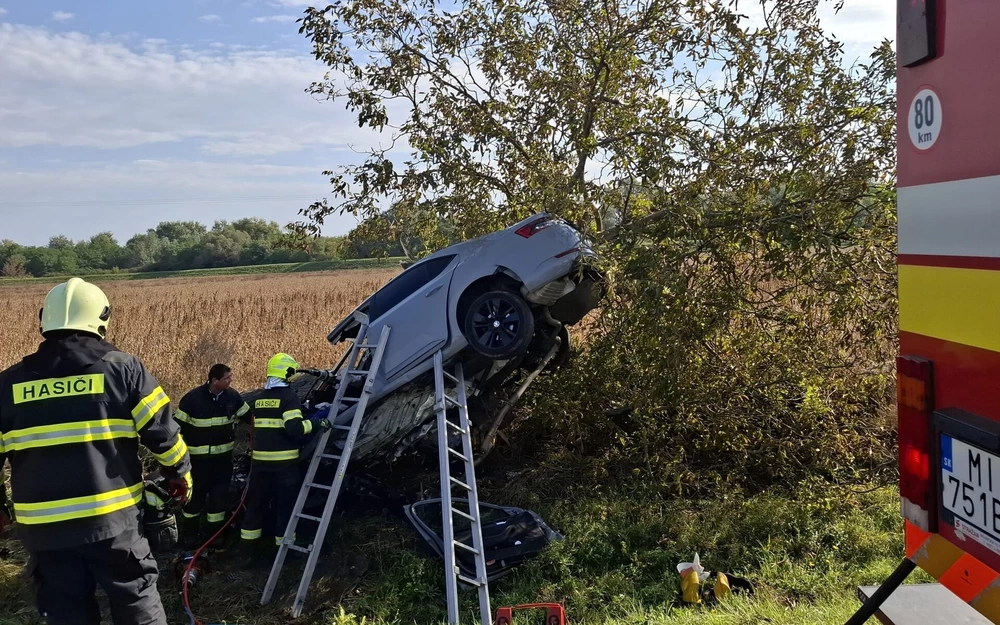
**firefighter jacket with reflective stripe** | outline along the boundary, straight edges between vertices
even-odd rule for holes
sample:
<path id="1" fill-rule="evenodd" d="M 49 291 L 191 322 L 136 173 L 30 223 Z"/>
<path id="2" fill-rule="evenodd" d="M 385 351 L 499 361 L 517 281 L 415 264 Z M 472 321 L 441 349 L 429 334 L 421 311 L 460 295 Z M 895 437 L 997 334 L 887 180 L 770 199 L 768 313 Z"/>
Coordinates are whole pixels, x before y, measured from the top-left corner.
<path id="1" fill-rule="evenodd" d="M 301 402 L 293 390 L 286 386 L 263 390 L 254 401 L 252 407 L 254 434 L 252 458 L 258 470 L 272 468 L 276 469 L 295 464 L 299 457 L 299 449 L 303 442 L 302 438 L 312 431 L 312 423 L 303 418 Z"/>
<path id="2" fill-rule="evenodd" d="M 217 396 L 211 393 L 208 382 L 190 391 L 182 397 L 174 417 L 180 426 L 182 435 L 192 456 L 199 457 L 232 453 L 234 446 L 234 424 L 250 412 L 250 408 L 235 389 L 226 389 Z"/>
<path id="3" fill-rule="evenodd" d="M 139 504 L 143 497 L 143 474 L 138 445 L 146 446 L 163 468 L 162 473 L 170 478 L 190 472 L 190 457 L 178 426 L 171 417 L 169 398 L 156 379 L 137 357 L 122 352 L 109 343 L 84 333 L 62 333 L 57 337 L 44 340 L 37 351 L 0 373 L 0 467 L 6 458 L 11 463 L 11 497 L 18 527 L 18 535 L 27 550 L 64 549 L 110 538 L 138 526 Z"/>

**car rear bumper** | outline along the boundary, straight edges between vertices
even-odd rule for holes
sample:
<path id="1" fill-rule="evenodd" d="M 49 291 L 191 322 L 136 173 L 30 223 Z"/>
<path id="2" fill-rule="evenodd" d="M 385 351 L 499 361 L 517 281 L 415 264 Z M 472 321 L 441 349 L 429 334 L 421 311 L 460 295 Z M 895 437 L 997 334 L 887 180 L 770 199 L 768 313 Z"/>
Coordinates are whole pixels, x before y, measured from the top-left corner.
<path id="1" fill-rule="evenodd" d="M 585 272 L 581 278 L 575 281 L 576 285 L 574 289 L 557 300 L 549 309 L 551 316 L 566 325 L 572 326 L 579 322 L 585 315 L 599 306 L 606 293 L 604 280 L 596 271 L 590 270 Z"/>

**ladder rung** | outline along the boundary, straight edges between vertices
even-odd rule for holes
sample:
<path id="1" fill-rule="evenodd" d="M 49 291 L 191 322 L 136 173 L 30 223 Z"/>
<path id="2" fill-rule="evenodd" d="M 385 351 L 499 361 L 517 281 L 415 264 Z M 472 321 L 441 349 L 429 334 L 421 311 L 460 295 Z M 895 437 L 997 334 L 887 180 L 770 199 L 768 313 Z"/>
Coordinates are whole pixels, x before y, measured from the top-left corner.
<path id="1" fill-rule="evenodd" d="M 329 491 L 333 489 L 332 485 L 326 485 L 313 482 L 310 482 L 306 485 L 311 488 L 317 488 Z"/>
<path id="2" fill-rule="evenodd" d="M 479 551 L 474 548 L 459 541 L 456 540 L 452 542 L 455 546 L 460 547 L 476 555 L 479 555 Z"/>
<path id="3" fill-rule="evenodd" d="M 458 425 L 446 420 L 447 425 L 449 426 L 457 432 L 462 434 L 465 435 L 466 431 L 464 430 Z"/>
<path id="4" fill-rule="evenodd" d="M 456 377 L 449 373 L 445 371 L 443 371 L 444 378 L 456 384 L 458 384 L 458 380 Z"/>
<path id="5" fill-rule="evenodd" d="M 289 549 L 303 553 L 309 553 L 312 549 L 303 547 L 293 544 L 284 545 Z"/>
<path id="6" fill-rule="evenodd" d="M 449 476 L 449 480 L 458 486 L 470 491 L 473 490 L 471 486 L 454 478 Z"/>
<path id="7" fill-rule="evenodd" d="M 369 370 L 353 369 L 347 369 L 346 373 L 349 375 L 367 375 L 369 372 Z"/>
<path id="8" fill-rule="evenodd" d="M 360 401 L 360 398 L 354 397 L 343 397 L 342 399 L 341 397 L 341 402 L 353 402 L 355 403 Z"/>
<path id="9" fill-rule="evenodd" d="M 296 515 L 300 518 L 305 519 L 316 522 L 320 522 L 323 520 L 319 517 L 302 513 L 298 513 L 300 514 Z"/>
<path id="10" fill-rule="evenodd" d="M 457 574 L 458 579 L 468 584 L 475 586 L 482 586 L 484 585 L 482 581 L 469 578 L 459 574 Z"/>
<path id="11" fill-rule="evenodd" d="M 449 447 L 448 452 L 459 459 L 464 460 L 462 461 L 469 462 L 468 458 L 456 450 Z"/>
<path id="12" fill-rule="evenodd" d="M 334 460 L 340 460 L 341 456 L 330 454 L 323 453 L 322 455 L 321 453 L 321 458 L 329 459 Z"/>
<path id="13" fill-rule="evenodd" d="M 340 425 L 333 425 L 332 428 L 340 430 L 349 431 L 352 429 L 350 426 Z"/>
<path id="14" fill-rule="evenodd" d="M 460 516 L 474 523 L 478 521 L 474 517 L 462 511 L 452 507 L 451 512 Z"/>
<path id="15" fill-rule="evenodd" d="M 377 349 L 378 345 L 378 343 L 361 343 L 357 346 L 362 349 Z"/>
<path id="16" fill-rule="evenodd" d="M 456 407 L 462 407 L 462 404 L 457 400 L 446 394 L 445 393 L 444 398 L 445 402 L 450 404 Z"/>

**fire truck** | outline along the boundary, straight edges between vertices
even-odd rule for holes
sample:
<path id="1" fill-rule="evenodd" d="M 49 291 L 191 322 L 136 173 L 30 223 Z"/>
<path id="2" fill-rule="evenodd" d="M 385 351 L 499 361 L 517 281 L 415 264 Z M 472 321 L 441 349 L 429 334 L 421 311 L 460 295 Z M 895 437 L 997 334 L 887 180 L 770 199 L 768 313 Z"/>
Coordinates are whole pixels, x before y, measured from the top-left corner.
<path id="1" fill-rule="evenodd" d="M 849 623 L 858 625 L 874 615 L 884 623 L 1000 623 L 1000 32 L 1000 0 L 897 0 L 897 169 L 899 352 L 897 362 L 900 505 L 905 527 L 905 559 L 893 575 L 880 586 L 859 589 L 864 605 Z M 900 585 L 917 566 L 938 583 Z"/>

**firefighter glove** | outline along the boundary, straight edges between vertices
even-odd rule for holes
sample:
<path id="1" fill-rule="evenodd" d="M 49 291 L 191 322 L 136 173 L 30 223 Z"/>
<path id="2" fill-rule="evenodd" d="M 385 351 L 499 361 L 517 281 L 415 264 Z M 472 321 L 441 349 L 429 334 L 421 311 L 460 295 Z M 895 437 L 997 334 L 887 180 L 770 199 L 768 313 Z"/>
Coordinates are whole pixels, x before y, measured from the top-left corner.
<path id="1" fill-rule="evenodd" d="M 314 429 L 318 427 L 322 429 L 329 429 L 331 425 L 325 414 L 312 417 L 310 420 L 313 424 Z"/>
<path id="2" fill-rule="evenodd" d="M 193 480 L 190 471 L 189 471 L 180 476 L 170 479 L 168 486 L 171 497 L 177 500 L 181 506 L 186 505 L 192 495 L 193 489 Z"/>

